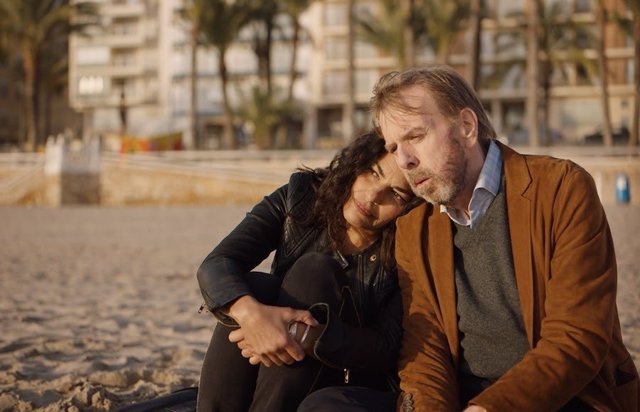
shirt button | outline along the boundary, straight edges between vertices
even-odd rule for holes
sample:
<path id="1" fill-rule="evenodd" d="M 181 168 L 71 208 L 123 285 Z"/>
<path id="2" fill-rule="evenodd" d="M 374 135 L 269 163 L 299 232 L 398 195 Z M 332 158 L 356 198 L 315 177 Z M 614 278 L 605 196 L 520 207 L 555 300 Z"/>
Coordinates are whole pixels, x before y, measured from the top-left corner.
<path id="1" fill-rule="evenodd" d="M 376 261 L 377 257 L 376 255 L 372 255 L 371 257 L 370 255 L 370 261 L 372 262 Z"/>

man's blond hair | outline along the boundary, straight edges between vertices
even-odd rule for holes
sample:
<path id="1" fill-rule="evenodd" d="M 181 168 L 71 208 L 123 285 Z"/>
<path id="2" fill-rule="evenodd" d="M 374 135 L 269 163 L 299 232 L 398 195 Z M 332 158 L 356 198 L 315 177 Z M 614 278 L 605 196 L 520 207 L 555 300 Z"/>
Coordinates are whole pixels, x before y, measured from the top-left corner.
<path id="1" fill-rule="evenodd" d="M 381 136 L 379 120 L 382 112 L 389 108 L 404 110 L 408 113 L 414 113 L 420 109 L 408 106 L 402 99 L 400 93 L 407 88 L 415 85 L 423 87 L 429 92 L 442 114 L 451 119 L 457 118 L 462 109 L 468 108 L 475 112 L 478 119 L 478 139 L 482 146 L 486 146 L 490 139 L 496 139 L 496 133 L 476 93 L 460 74 L 448 66 L 432 66 L 419 68 L 411 68 L 401 71 L 393 71 L 382 76 L 374 87 L 373 96 L 370 101 L 370 108 L 374 126 Z"/>

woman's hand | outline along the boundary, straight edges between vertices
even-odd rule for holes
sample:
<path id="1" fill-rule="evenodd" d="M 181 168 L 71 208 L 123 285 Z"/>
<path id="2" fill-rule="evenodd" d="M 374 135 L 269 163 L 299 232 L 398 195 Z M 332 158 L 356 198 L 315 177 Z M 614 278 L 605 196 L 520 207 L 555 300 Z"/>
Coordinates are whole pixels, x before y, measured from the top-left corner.
<path id="1" fill-rule="evenodd" d="M 241 351 L 243 357 L 248 358 L 250 363 L 254 365 L 261 363 L 265 366 L 291 364 L 304 358 L 305 354 L 303 348 L 288 333 L 289 324 L 297 321 L 315 327 L 318 323 L 307 310 L 297 310 L 286 307 L 269 306 L 260 303 L 249 295 L 245 295 L 234 302 L 229 308 L 228 314 L 237 321 L 240 327 L 229 334 L 229 340 L 237 344 Z"/>

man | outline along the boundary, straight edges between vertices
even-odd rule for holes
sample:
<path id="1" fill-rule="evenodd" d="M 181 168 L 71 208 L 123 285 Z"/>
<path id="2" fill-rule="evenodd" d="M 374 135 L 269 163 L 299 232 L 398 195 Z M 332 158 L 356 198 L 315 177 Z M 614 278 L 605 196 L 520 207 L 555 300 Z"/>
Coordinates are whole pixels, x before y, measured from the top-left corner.
<path id="1" fill-rule="evenodd" d="M 398 221 L 396 254 L 404 308 L 404 338 L 399 362 L 402 393 L 398 406 L 421 411 L 638 411 L 639 380 L 635 366 L 622 341 L 616 306 L 616 261 L 610 230 L 590 174 L 572 162 L 549 157 L 522 155 L 495 140 L 495 133 L 475 93 L 458 73 L 447 67 L 410 69 L 385 75 L 375 87 L 371 105 L 373 121 L 415 192 L 428 201 Z"/>

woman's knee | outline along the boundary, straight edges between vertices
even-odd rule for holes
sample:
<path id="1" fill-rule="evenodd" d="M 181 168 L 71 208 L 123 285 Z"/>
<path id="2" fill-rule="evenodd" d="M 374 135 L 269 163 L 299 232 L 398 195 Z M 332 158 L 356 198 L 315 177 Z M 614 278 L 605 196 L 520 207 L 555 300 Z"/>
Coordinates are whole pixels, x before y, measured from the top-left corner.
<path id="1" fill-rule="evenodd" d="M 344 275 L 340 266 L 336 260 L 329 256 L 318 253 L 309 253 L 300 257 L 287 273 L 283 281 L 278 301 L 278 305 L 305 309 L 314 303 L 323 302 L 333 305 L 339 303 L 341 294 L 341 279 Z"/>
<path id="2" fill-rule="evenodd" d="M 294 263 L 287 273 L 284 281 L 288 283 L 296 281 L 300 282 L 307 287 L 334 287 L 339 283 L 340 279 L 344 274 L 344 272 L 338 261 L 334 258 L 328 255 L 316 252 L 311 252 L 303 255 Z"/>

